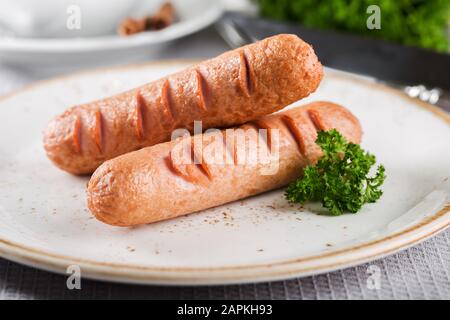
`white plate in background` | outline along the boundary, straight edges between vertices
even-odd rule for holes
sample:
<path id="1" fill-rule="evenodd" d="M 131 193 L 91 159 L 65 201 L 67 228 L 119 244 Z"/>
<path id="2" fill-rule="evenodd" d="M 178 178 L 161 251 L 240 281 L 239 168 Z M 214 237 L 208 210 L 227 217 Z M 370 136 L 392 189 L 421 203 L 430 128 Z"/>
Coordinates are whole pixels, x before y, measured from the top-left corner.
<path id="1" fill-rule="evenodd" d="M 171 26 L 159 31 L 144 32 L 130 37 L 121 37 L 115 34 L 102 36 L 73 38 L 42 38 L 0 37 L 0 62 L 4 62 L 23 66 L 46 67 L 82 65 L 82 66 L 95 65 L 109 61 L 121 61 L 127 57 L 129 61 L 132 57 L 140 57 L 164 43 L 193 33 L 202 29 L 215 22 L 221 16 L 223 9 L 221 1 L 215 0 L 172 0 L 179 20 Z M 141 17 L 143 13 L 137 12 L 130 16 Z"/>
<path id="2" fill-rule="evenodd" d="M 85 187 L 88 179 L 72 176 L 55 168 L 46 157 L 41 143 L 41 132 L 51 117 L 62 112 L 66 107 L 110 95 L 160 77 L 185 67 L 187 62 L 160 62 L 151 64 L 84 73 L 44 82 L 3 98 L 0 102 L 0 224 L 0 256 L 35 267 L 63 273 L 69 265 L 80 265 L 83 277 L 115 281 L 154 284 L 217 284 L 275 280 L 321 273 L 365 262 L 403 249 L 439 232 L 450 224 L 450 117 L 429 105 L 407 98 L 398 92 L 362 79 L 328 70 L 319 90 L 303 102 L 328 99 L 346 106 L 360 119 L 364 130 L 363 147 L 371 151 L 386 167 L 387 177 L 382 198 L 375 204 L 366 205 L 359 214 L 347 214 L 337 217 L 323 216 L 313 213 L 314 206 L 309 205 L 303 211 L 298 205 L 289 205 L 283 198 L 282 189 L 177 219 L 133 228 L 120 228 L 106 225 L 92 218 L 86 206 Z"/>

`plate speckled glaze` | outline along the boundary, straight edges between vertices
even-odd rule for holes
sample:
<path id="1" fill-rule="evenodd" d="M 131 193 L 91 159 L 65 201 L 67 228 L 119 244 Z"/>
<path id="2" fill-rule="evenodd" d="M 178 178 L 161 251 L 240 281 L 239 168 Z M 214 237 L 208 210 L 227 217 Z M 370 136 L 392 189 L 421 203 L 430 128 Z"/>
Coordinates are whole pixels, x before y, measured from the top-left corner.
<path id="1" fill-rule="evenodd" d="M 92 218 L 86 206 L 85 189 L 88 178 L 74 177 L 55 168 L 46 157 L 42 145 L 42 131 L 49 119 L 71 105 L 85 102 L 125 90 L 181 69 L 191 62 L 164 62 L 84 73 L 43 82 L 2 98 L 0 102 L 0 208 L 0 253 L 3 257 L 38 268 L 64 273 L 69 265 L 80 265 L 83 277 L 123 282 L 155 284 L 220 284 L 275 280 L 321 273 L 365 262 L 408 247 L 441 231 L 450 224 L 450 116 L 431 106 L 406 97 L 399 92 L 357 77 L 328 70 L 319 90 L 301 103 L 316 100 L 329 100 L 347 106 L 360 120 L 364 130 L 363 147 L 371 151 L 386 168 L 388 177 L 384 186 L 384 194 L 379 202 L 365 206 L 360 213 L 333 217 L 316 214 L 322 210 L 315 204 L 302 207 L 288 204 L 283 197 L 283 190 L 277 190 L 191 215 L 163 222 L 132 228 L 119 228 L 103 224 Z"/>

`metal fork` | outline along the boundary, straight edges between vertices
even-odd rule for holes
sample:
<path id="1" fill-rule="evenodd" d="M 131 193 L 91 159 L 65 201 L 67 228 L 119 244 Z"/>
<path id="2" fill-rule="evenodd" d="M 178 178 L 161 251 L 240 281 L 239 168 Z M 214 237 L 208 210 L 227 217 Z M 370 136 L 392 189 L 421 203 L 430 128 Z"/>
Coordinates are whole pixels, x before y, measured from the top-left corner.
<path id="1" fill-rule="evenodd" d="M 228 18 L 224 17 L 217 22 L 215 26 L 218 32 L 228 45 L 234 49 L 260 40 L 252 36 L 232 20 Z"/>

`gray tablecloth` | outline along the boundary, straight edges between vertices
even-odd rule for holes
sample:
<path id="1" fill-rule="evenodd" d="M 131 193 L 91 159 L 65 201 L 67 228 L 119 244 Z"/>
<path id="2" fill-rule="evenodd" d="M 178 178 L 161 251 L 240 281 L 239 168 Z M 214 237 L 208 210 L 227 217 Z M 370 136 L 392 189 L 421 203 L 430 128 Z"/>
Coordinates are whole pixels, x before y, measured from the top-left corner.
<path id="1" fill-rule="evenodd" d="M 66 277 L 37 270 L 4 260 L 0 258 L 0 299 L 57 299 L 70 298 L 93 299 L 109 298 L 178 299 L 450 299 L 450 229 L 423 243 L 387 258 L 356 267 L 317 276 L 278 282 L 241 285 L 201 287 L 170 287 L 125 285 L 83 280 L 81 284 L 81 290 L 68 290 L 66 286 Z M 227 50 L 225 43 L 219 38 L 213 29 L 208 29 L 197 34 L 170 44 L 158 51 L 149 54 L 148 59 L 195 58 L 203 58 L 210 57 Z M 31 82 L 62 73 L 68 70 L 51 71 L 33 70 L 17 67 L 0 65 L 0 95 L 4 94 Z M 374 267 L 379 273 L 379 282 L 370 274 Z"/>

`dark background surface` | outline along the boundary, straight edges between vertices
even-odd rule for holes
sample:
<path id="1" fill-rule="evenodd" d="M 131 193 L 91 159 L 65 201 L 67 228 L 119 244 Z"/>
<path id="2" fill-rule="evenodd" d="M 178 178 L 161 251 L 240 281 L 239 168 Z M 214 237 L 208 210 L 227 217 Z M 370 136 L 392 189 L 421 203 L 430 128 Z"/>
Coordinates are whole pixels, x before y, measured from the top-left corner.
<path id="1" fill-rule="evenodd" d="M 350 72 L 365 74 L 382 80 L 396 82 L 411 85 L 424 84 L 428 86 L 442 88 L 450 91 L 450 55 L 398 44 L 370 37 L 341 32 L 308 28 L 295 24 L 290 24 L 259 18 L 250 18 L 237 14 L 227 14 L 226 18 L 233 20 L 246 32 L 258 39 L 281 33 L 291 33 L 296 34 L 308 43 L 312 45 L 320 60 L 326 66 Z"/>

